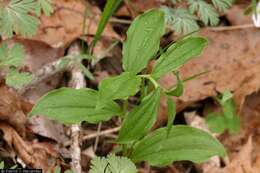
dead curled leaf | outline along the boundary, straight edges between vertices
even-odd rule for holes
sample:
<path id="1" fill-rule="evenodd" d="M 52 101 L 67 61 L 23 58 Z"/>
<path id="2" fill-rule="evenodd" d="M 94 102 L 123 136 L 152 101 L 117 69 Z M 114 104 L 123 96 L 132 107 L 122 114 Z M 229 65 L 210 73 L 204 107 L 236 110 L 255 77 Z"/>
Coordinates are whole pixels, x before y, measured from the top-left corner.
<path id="1" fill-rule="evenodd" d="M 50 143 L 42 143 L 30 142 L 24 141 L 14 128 L 5 123 L 0 122 L 0 129 L 3 133 L 3 138 L 8 145 L 8 147 L 12 149 L 17 153 L 18 157 L 20 157 L 27 166 L 34 168 L 43 169 L 45 173 L 46 172 L 50 170 L 51 171 L 53 170 L 56 165 L 56 160 L 58 157 L 54 148 Z"/>

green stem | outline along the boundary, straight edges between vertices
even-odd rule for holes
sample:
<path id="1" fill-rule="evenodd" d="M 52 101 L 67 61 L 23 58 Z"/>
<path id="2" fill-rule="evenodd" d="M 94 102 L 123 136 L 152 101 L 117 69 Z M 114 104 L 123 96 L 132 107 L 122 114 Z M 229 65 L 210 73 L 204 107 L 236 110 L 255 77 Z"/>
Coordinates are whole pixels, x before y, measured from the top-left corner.
<path id="1" fill-rule="evenodd" d="M 140 75 L 140 77 L 148 79 L 153 85 L 156 89 L 157 87 L 158 89 L 159 85 L 155 79 L 150 75 Z"/>

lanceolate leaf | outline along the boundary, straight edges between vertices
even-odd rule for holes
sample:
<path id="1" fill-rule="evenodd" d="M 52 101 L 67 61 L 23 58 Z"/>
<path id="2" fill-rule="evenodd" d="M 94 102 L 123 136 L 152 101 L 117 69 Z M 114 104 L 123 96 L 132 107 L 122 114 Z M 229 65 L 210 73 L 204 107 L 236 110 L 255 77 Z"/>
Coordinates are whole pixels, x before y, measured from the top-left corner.
<path id="1" fill-rule="evenodd" d="M 46 116 L 51 119 L 60 121 L 66 123 L 78 123 L 82 121 L 86 121 L 90 123 L 95 123 L 108 120 L 113 116 L 121 114 L 119 106 L 115 102 L 111 101 L 106 103 L 105 107 L 101 109 L 96 109 L 96 106 L 98 98 L 98 92 L 94 90 L 90 89 L 79 89 L 79 90 L 67 88 L 60 88 L 62 89 L 55 90 L 49 93 L 40 100 L 34 107 L 30 115 L 42 115 Z"/>
<path id="2" fill-rule="evenodd" d="M 203 49 L 207 44 L 207 40 L 201 37 L 190 37 L 176 43 L 169 47 L 165 53 L 161 55 L 162 56 L 158 59 L 152 72 L 152 76 L 157 79 L 159 78 L 168 72 L 176 70 L 178 68 L 184 64 L 189 60 L 194 57 L 200 55 Z"/>
<path id="3" fill-rule="evenodd" d="M 184 86 L 183 82 L 180 78 L 179 73 L 174 74 L 176 75 L 177 79 L 177 83 L 176 87 L 166 92 L 167 95 L 179 97 L 183 94 L 184 90 Z"/>
<path id="4" fill-rule="evenodd" d="M 176 114 L 176 105 L 172 98 L 171 97 L 167 97 L 167 112 L 168 116 L 167 129 L 167 134 L 168 136 L 173 126 L 173 124 Z"/>
<path id="5" fill-rule="evenodd" d="M 160 39 L 165 31 L 165 25 L 164 12 L 157 10 L 151 10 L 136 18 L 130 27 L 127 33 L 127 39 L 123 46 L 123 66 L 125 71 L 132 72 L 136 74 L 146 67 L 148 62 L 156 53 L 159 49 Z"/>
<path id="6" fill-rule="evenodd" d="M 141 78 L 138 76 L 130 72 L 125 72 L 118 76 L 114 77 L 110 77 L 105 79 L 100 83 L 99 88 L 99 103 L 103 103 L 107 101 L 108 100 L 122 99 L 126 99 L 130 96 L 131 96 L 135 95 L 138 91 L 141 83 Z"/>
<path id="7" fill-rule="evenodd" d="M 129 143 L 137 140 L 144 136 L 151 128 L 155 122 L 158 109 L 158 107 L 160 99 L 160 88 L 157 88 L 157 89 L 143 99 L 140 105 L 134 108 L 127 116 L 125 120 L 119 133 L 118 143 Z"/>
<path id="8" fill-rule="evenodd" d="M 97 41 L 98 41 L 101 36 L 102 32 L 103 32 L 106 25 L 109 20 L 109 19 L 113 14 L 118 7 L 122 1 L 123 0 L 107 0 L 107 1 L 106 5 L 102 14 L 101 21 L 99 23 L 97 31 L 95 36 L 94 38 L 93 45 L 94 47 Z"/>
<path id="9" fill-rule="evenodd" d="M 136 145 L 134 146 L 133 151 L 130 158 L 135 162 L 148 161 L 149 164 L 156 166 L 161 166 L 165 165 L 170 164 L 175 161 L 179 161 L 184 160 L 192 161 L 198 163 L 205 161 L 211 157 L 217 155 L 223 157 L 225 154 L 225 150 L 223 146 L 217 140 L 207 133 L 199 129 L 181 125 L 173 126 L 167 138 L 167 128 L 161 128 L 153 132 L 149 135 L 143 139 Z"/>

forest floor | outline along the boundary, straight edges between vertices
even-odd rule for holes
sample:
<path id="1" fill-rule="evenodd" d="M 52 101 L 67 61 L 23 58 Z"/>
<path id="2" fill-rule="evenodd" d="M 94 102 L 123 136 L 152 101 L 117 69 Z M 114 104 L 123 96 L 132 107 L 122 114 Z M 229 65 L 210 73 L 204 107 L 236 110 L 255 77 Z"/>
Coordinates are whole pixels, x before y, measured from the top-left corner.
<path id="1" fill-rule="evenodd" d="M 226 148 L 228 154 L 224 159 L 216 157 L 203 164 L 196 164 L 189 162 L 177 162 L 164 168 L 151 167 L 144 163 L 139 165 L 139 172 L 146 173 L 161 173 L 260 173 L 260 95 L 259 91 L 260 85 L 260 30 L 254 27 L 251 16 L 244 16 L 244 10 L 248 4 L 243 1 L 236 4 L 221 17 L 220 27 L 203 27 L 199 34 L 209 39 L 209 45 L 201 56 L 192 60 L 180 68 L 180 76 L 184 79 L 196 74 L 208 72 L 192 80 L 185 82 L 184 93 L 181 97 L 173 98 L 177 104 L 177 115 L 174 124 L 188 124 L 205 130 L 206 126 L 205 119 L 209 112 L 220 110 L 213 98 L 226 90 L 232 91 L 238 114 L 241 120 L 241 128 L 238 134 L 225 133 L 216 135 Z M 43 168 L 47 170 L 51 170 L 58 165 L 65 169 L 69 168 L 70 155 L 69 146 L 71 141 L 68 127 L 40 116 L 30 118 L 26 116 L 38 99 L 49 91 L 66 85 L 70 76 L 67 72 L 62 72 L 50 77 L 39 83 L 22 94 L 11 92 L 3 84 L 0 88 L 0 131 L 1 129 L 0 156 L 11 167 L 15 162 L 22 165 L 34 158 L 34 166 Z M 95 34 L 100 17 L 104 2 L 100 3 L 74 0 L 54 0 L 55 10 L 51 17 L 42 16 L 39 31 L 32 39 L 13 38 L 5 42 L 19 42 L 26 48 L 26 61 L 24 67 L 33 73 L 43 66 L 58 59 L 67 54 L 72 44 L 81 43 L 80 38 L 90 44 Z M 92 69 L 95 79 L 91 81 L 87 80 L 86 85 L 95 88 L 100 81 L 106 77 L 115 75 L 122 72 L 121 62 L 122 42 L 126 37 L 127 29 L 135 17 L 146 10 L 160 6 L 160 2 L 153 0 L 133 0 L 134 7 L 125 2 L 111 19 L 93 53 L 102 60 Z M 97 125 L 82 123 L 80 134 L 81 152 L 81 164 L 83 171 L 88 172 L 90 164 L 90 160 L 96 156 L 105 156 L 116 147 L 108 141 L 116 138 L 120 123 L 117 119 L 113 119 L 108 122 Z M 166 100 L 162 99 L 160 105 L 160 111 L 154 128 L 167 125 Z M 176 82 L 175 75 L 168 74 L 160 82 L 163 86 L 168 87 Z M 160 44 L 165 45 L 179 38 L 169 30 Z M 116 40 L 120 40 L 111 50 L 106 51 Z M 88 14 L 84 23 L 85 6 L 89 9 Z M 82 25 L 86 26 L 86 34 L 82 35 Z M 6 111 L 13 113 L 12 116 L 5 116 Z"/>

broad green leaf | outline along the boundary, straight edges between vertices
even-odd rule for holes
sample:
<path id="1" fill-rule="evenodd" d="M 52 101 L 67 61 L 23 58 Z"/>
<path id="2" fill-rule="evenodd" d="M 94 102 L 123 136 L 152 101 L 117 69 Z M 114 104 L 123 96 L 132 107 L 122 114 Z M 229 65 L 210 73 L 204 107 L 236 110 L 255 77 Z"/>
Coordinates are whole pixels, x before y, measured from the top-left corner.
<path id="1" fill-rule="evenodd" d="M 22 87 L 26 85 L 32 81 L 33 77 L 30 73 L 24 72 L 20 72 L 16 69 L 10 69 L 7 74 L 5 78 L 5 80 L 7 85 L 13 87 L 17 89 L 21 89 Z"/>
<path id="2" fill-rule="evenodd" d="M 101 82 L 98 88 L 99 88 L 99 100 L 102 104 L 107 101 L 111 100 L 122 99 L 126 99 L 130 96 L 132 96 L 136 94 L 140 88 L 141 80 L 140 76 L 138 76 L 130 72 L 125 72 L 118 76 L 114 77 L 109 77 L 101 81 Z"/>
<path id="3" fill-rule="evenodd" d="M 171 97 L 167 97 L 167 112 L 168 116 L 167 129 L 167 134 L 168 136 L 173 126 L 173 124 L 176 114 L 176 105 L 172 98 Z"/>
<path id="4" fill-rule="evenodd" d="M 23 46 L 19 44 L 14 44 L 13 46 L 9 48 L 7 45 L 8 44 L 2 44 L 0 47 L 0 66 L 11 66 L 18 67 L 22 65 L 23 63 L 25 54 Z"/>
<path id="5" fill-rule="evenodd" d="M 174 74 L 176 75 L 177 79 L 177 86 L 170 90 L 166 92 L 167 95 L 179 97 L 183 94 L 184 90 L 184 86 L 183 82 L 180 78 L 180 77 L 179 73 Z"/>
<path id="6" fill-rule="evenodd" d="M 201 37 L 189 37 L 185 39 L 180 41 L 179 41 L 168 48 L 166 52 L 160 56 L 160 57 L 156 62 L 155 66 L 152 72 L 152 76 L 157 79 L 169 72 L 177 69 L 184 64 L 189 60 L 199 55 L 207 44 L 207 40 Z"/>
<path id="7" fill-rule="evenodd" d="M 14 32 L 18 34 L 22 34 L 22 36 L 31 36 L 36 33 L 39 22 L 37 18 L 29 14 L 34 12 L 36 7 L 37 7 L 35 0 L 11 0 L 8 5 L 3 8 L 1 21 L 0 26 L 0 31 L 4 34 L 9 37 L 12 37 Z"/>
<path id="8" fill-rule="evenodd" d="M 94 158 L 91 162 L 91 166 L 90 173 L 137 173 L 137 171 L 136 167 L 133 163 L 132 161 L 125 157 L 122 157 L 116 156 L 113 154 L 111 154 L 106 157 L 108 158 L 102 157 L 98 157 Z"/>
<path id="9" fill-rule="evenodd" d="M 95 46 L 97 41 L 100 39 L 101 35 L 104 30 L 105 27 L 108 22 L 110 17 L 112 16 L 115 11 L 119 6 L 122 1 L 123 0 L 107 0 L 107 2 L 105 6 L 104 10 L 101 17 L 101 21 L 99 23 L 97 31 L 95 35 L 94 40 L 92 44 L 93 44 L 93 48 Z"/>
<path id="10" fill-rule="evenodd" d="M 134 162 L 146 161 L 150 164 L 154 166 L 162 166 L 173 163 L 171 162 L 186 160 L 198 163 L 203 162 L 213 156 L 217 155 L 222 157 L 225 156 L 225 150 L 221 143 L 220 143 L 214 138 L 209 134 L 199 129 L 187 126 L 181 125 L 173 126 L 167 138 L 167 128 L 161 128 L 153 132 L 147 136 L 134 146 L 133 151 L 130 157 Z"/>
<path id="11" fill-rule="evenodd" d="M 127 116 L 124 121 L 121 129 L 119 133 L 118 142 L 123 144 L 133 142 L 139 139 L 145 135 L 152 127 L 156 120 L 157 113 L 158 111 L 158 107 L 160 100 L 160 88 L 157 88 L 156 90 L 151 93 L 142 100 L 141 104 L 137 106 L 132 110 L 131 110 Z"/>
<path id="12" fill-rule="evenodd" d="M 156 53 L 159 49 L 160 42 L 160 38 L 162 37 L 165 32 L 165 25 L 164 12 L 157 10 L 151 10 L 136 18 L 133 22 L 128 30 L 127 35 L 127 39 L 123 46 L 123 67 L 125 71 L 132 72 L 136 74 L 143 70 L 147 66 L 148 62 Z"/>
<path id="13" fill-rule="evenodd" d="M 238 116 L 235 115 L 234 114 L 232 118 L 226 118 L 222 113 L 218 113 L 214 112 L 208 115 L 206 119 L 207 124 L 212 132 L 218 133 L 222 133 L 227 129 L 230 133 L 231 134 L 235 134 L 239 132 L 240 128 L 240 120 Z"/>
<path id="14" fill-rule="evenodd" d="M 220 113 L 214 112 L 209 114 L 208 113 L 206 120 L 208 126 L 212 132 L 217 133 L 223 133 L 226 128 L 227 128 L 227 124 L 226 124 L 224 116 Z"/>
<path id="15" fill-rule="evenodd" d="M 62 88 L 50 92 L 38 101 L 38 103 L 34 106 L 32 111 L 31 111 L 30 115 L 42 115 L 47 117 L 53 120 L 61 121 L 61 122 L 70 124 L 74 123 L 78 123 L 82 121 L 86 121 L 90 123 L 97 123 L 101 121 L 105 121 L 116 115 L 121 115 L 121 111 L 119 106 L 115 102 L 111 101 L 106 103 L 105 107 L 101 109 L 96 109 L 96 105 L 98 100 L 98 92 L 94 90 L 90 89 L 79 89 L 79 90 L 68 88 Z"/>

